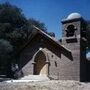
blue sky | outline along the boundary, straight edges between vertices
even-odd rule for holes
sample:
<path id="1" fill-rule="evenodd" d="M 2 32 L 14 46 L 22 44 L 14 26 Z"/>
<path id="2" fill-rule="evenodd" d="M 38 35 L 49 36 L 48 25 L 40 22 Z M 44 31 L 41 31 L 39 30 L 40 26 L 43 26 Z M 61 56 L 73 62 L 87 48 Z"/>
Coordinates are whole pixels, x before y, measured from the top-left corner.
<path id="1" fill-rule="evenodd" d="M 54 32 L 56 36 L 57 39 L 61 38 L 62 32 L 61 33 L 62 29 L 61 20 L 66 17 L 71 13 L 73 12 L 77 12 L 81 14 L 85 19 L 90 19 L 90 0 L 0 0 L 0 3 L 6 2 L 10 2 L 12 4 L 17 6 L 23 10 L 24 15 L 28 18 L 35 18 L 35 19 L 45 23 L 46 26 L 49 32 Z"/>

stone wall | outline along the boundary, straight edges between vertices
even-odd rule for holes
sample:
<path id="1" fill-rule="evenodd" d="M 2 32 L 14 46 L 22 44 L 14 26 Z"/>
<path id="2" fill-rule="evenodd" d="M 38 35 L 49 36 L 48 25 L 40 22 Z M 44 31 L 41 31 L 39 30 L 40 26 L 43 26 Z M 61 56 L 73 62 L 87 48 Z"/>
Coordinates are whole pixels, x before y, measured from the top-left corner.
<path id="1" fill-rule="evenodd" d="M 34 66 L 33 61 L 34 63 L 33 58 L 35 54 L 35 52 L 36 54 L 41 47 L 45 52 L 46 52 L 48 56 L 46 62 L 49 61 L 48 72 L 48 76 L 49 76 L 54 79 L 57 79 L 59 77 L 58 74 L 59 65 L 61 57 L 61 51 L 60 47 L 58 47 L 54 44 L 52 44 L 54 43 L 50 41 L 43 37 L 41 36 L 43 35 L 37 35 L 39 36 L 35 36 L 29 44 L 28 42 L 28 44 L 22 51 L 20 57 L 20 62 L 19 60 L 20 65 L 20 69 L 21 68 L 23 73 L 25 74 L 23 75 L 29 75 L 29 74 L 33 75 L 34 73 Z"/>
<path id="2" fill-rule="evenodd" d="M 65 51 L 61 48 L 57 46 L 53 43 L 45 38 L 44 38 L 40 35 L 39 35 L 37 36 L 33 39 L 32 40 L 24 49 L 21 54 L 20 62 L 22 71 L 23 71 L 24 75 L 29 75 L 29 74 L 33 75 L 34 73 L 34 64 L 32 64 L 34 54 L 40 49 L 38 48 L 43 48 L 43 49 L 47 54 L 48 56 L 46 61 L 49 61 L 48 66 L 48 75 L 50 78 L 51 79 L 69 80 L 78 80 L 79 82 L 80 78 L 80 38 L 77 39 L 77 42 L 73 43 L 68 43 L 67 45 L 65 40 L 62 42 L 65 43 L 65 47 L 69 49 L 70 51 L 71 49 L 71 53 L 70 53 L 67 51 Z"/>

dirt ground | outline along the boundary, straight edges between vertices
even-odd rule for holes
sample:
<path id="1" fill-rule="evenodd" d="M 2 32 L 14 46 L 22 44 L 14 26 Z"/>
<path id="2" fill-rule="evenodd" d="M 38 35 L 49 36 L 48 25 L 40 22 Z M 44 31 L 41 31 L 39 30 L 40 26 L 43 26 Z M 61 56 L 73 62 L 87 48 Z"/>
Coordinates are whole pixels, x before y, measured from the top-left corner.
<path id="1" fill-rule="evenodd" d="M 64 80 L 66 81 L 62 80 L 52 80 L 48 81 L 37 81 L 23 82 L 12 82 L 14 81 L 10 82 L 6 83 L 8 82 L 0 82 L 0 90 L 90 90 L 90 83 L 82 83 L 77 81 L 73 81 L 67 80 L 68 81 Z"/>

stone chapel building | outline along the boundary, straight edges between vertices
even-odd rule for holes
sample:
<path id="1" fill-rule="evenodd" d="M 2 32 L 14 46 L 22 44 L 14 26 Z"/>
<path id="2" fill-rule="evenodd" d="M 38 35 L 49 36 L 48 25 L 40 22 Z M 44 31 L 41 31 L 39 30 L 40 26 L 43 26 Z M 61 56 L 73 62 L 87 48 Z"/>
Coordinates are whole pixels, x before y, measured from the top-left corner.
<path id="1" fill-rule="evenodd" d="M 48 35 L 44 32 L 40 30 L 36 27 L 34 27 L 35 29 L 33 32 L 32 36 L 28 42 L 26 44 L 21 51 L 20 56 L 19 64 L 21 69 L 25 76 L 26 75 L 43 75 L 48 77 L 51 79 L 69 80 L 87 81 L 89 81 L 90 79 L 90 71 L 89 73 L 90 67 L 90 63 L 86 58 L 86 53 L 85 53 L 87 45 L 86 42 L 86 34 L 85 21 L 79 13 L 71 13 L 66 19 L 62 20 L 62 38 L 60 41 L 62 42 L 55 40 L 55 38 Z"/>
<path id="2" fill-rule="evenodd" d="M 86 34 L 87 31 L 85 25 L 86 27 L 86 22 L 83 18 L 79 13 L 71 13 L 67 18 L 62 20 L 62 38 L 61 40 L 57 40 L 53 37 L 50 36 L 41 30 L 34 26 L 34 29 L 30 38 L 26 43 L 22 49 L 21 49 L 19 58 L 18 63 L 20 69 L 21 70 L 17 72 L 20 73 L 18 72 L 22 71 L 24 76 L 31 75 L 37 75 L 46 76 L 51 79 L 64 80 L 69 80 L 86 81 L 90 81 L 90 60 L 89 62 L 86 58 L 86 49 L 87 45 Z"/>

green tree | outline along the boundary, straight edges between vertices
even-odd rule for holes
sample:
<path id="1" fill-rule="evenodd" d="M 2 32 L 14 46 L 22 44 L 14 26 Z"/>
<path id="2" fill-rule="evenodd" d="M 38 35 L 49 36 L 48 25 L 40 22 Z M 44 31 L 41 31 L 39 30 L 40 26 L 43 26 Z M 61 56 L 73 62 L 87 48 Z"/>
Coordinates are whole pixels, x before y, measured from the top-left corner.
<path id="1" fill-rule="evenodd" d="M 45 24 L 39 21 L 34 19 L 35 18 L 32 18 L 28 20 L 29 25 L 34 25 L 45 32 L 47 32 L 47 28 L 46 28 Z"/>
<path id="2" fill-rule="evenodd" d="M 13 45 L 16 45 L 16 42 L 17 44 L 19 39 L 19 42 L 22 37 L 22 33 L 23 34 L 21 31 L 23 30 L 22 26 L 23 27 L 27 22 L 27 20 L 23 14 L 21 9 L 16 7 L 17 6 L 13 6 L 8 3 L 3 3 L 5 4 L 0 4 L 0 38 L 3 38 L 10 41 Z M 20 29 L 22 28 L 22 30 Z"/>
<path id="3" fill-rule="evenodd" d="M 9 40 L 15 47 L 19 46 L 27 40 L 27 39 L 30 35 L 33 29 L 32 25 L 33 26 L 34 25 L 44 31 L 47 32 L 47 30 L 44 23 L 41 22 L 37 20 L 33 19 L 29 19 L 28 21 L 22 12 L 23 11 L 19 8 L 16 8 L 18 7 L 12 5 L 8 3 L 3 3 L 5 4 L 0 4 L 0 38 L 3 38 Z"/>
<path id="4" fill-rule="evenodd" d="M 11 45 L 9 41 L 2 39 L 0 39 L 0 61 L 5 59 L 9 59 L 10 58 L 9 55 L 13 50 L 13 46 Z"/>
<path id="5" fill-rule="evenodd" d="M 26 19 L 23 14 L 21 9 L 16 7 L 17 6 L 13 6 L 8 3 L 3 3 L 5 4 L 1 4 L 0 7 L 0 23 L 10 23 L 13 27 L 17 28 L 21 27 L 26 23 Z"/>
<path id="6" fill-rule="evenodd" d="M 10 65 L 12 61 L 12 57 L 13 47 L 10 43 L 9 41 L 2 39 L 0 39 L 0 69 L 1 71 L 4 70 L 6 71 L 5 73 L 5 74 L 8 73 L 7 70 L 11 69 L 10 68 Z"/>
<path id="7" fill-rule="evenodd" d="M 21 9 L 6 2 L 7 3 L 0 4 L 0 39 L 4 39 L 10 41 L 10 43 L 15 47 L 13 48 L 18 48 L 16 47 L 20 46 L 25 43 L 31 34 L 33 29 L 33 25 L 37 27 L 42 30 L 48 34 L 52 36 L 52 33 L 48 33 L 47 30 L 47 29 L 44 23 L 41 22 L 32 18 L 31 18 L 27 20 L 27 19 L 22 12 L 22 11 Z"/>
<path id="8" fill-rule="evenodd" d="M 21 9 L 8 3 L 3 3 L 5 4 L 0 4 L 0 66 L 1 68 L 4 64 L 5 67 L 8 62 L 12 63 L 10 62 L 16 62 L 18 57 L 17 58 L 17 53 L 18 47 L 19 47 L 26 43 L 27 39 L 29 39 L 29 37 L 31 34 L 33 29 L 33 25 L 39 28 L 48 34 L 53 35 L 55 34 L 51 33 L 52 34 L 48 33 L 45 25 L 45 24 L 37 20 L 31 18 L 29 19 L 26 18 L 23 13 Z M 7 70 L 10 70 L 10 66 L 11 67 L 9 63 L 9 69 Z M 12 57 L 13 55 L 14 59 Z M 12 60 L 14 61 L 11 61 Z"/>

